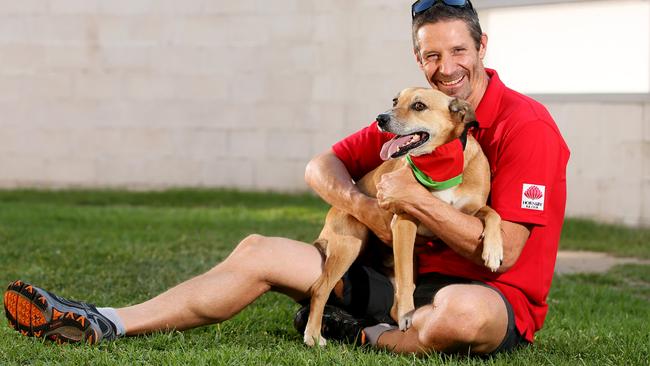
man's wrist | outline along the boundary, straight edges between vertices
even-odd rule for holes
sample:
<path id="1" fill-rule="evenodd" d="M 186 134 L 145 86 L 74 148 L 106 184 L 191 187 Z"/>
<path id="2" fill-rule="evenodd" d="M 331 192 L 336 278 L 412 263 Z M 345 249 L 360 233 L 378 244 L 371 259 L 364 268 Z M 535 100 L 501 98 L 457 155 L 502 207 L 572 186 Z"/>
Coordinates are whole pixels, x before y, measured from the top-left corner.
<path id="1" fill-rule="evenodd" d="M 427 192 L 426 196 L 412 195 L 408 197 L 408 199 L 398 202 L 397 207 L 400 211 L 415 217 L 425 216 L 433 220 L 443 220 L 440 214 L 441 211 L 445 211 L 440 207 L 446 205 L 446 203 Z"/>
<path id="2" fill-rule="evenodd" d="M 359 191 L 351 193 L 351 205 L 349 214 L 362 221 L 364 211 L 367 212 L 368 206 L 373 202 L 370 202 L 374 199 L 370 197 Z"/>

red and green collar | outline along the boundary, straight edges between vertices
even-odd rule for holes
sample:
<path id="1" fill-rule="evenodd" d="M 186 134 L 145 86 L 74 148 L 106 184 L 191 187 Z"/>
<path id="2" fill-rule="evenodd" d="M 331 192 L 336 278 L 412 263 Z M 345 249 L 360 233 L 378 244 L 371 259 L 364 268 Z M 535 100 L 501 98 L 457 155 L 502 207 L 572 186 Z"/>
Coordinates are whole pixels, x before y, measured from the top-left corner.
<path id="1" fill-rule="evenodd" d="M 478 122 L 469 122 L 460 137 L 438 147 L 432 152 L 428 154 L 417 156 L 406 155 L 406 159 L 410 166 L 417 180 L 423 185 L 429 189 L 434 190 L 445 190 L 461 184 L 463 180 L 464 158 L 464 151 L 467 139 L 467 135 L 470 129 L 478 126 Z"/>

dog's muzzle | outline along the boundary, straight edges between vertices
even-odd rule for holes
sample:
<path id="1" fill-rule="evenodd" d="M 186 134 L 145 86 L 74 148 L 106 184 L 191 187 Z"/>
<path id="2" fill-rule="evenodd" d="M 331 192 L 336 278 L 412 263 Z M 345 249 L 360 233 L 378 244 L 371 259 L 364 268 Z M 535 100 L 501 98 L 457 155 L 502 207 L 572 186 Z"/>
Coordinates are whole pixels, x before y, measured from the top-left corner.
<path id="1" fill-rule="evenodd" d="M 390 124 L 391 116 L 389 115 L 384 113 L 377 116 L 378 127 L 379 127 L 381 131 L 386 131 L 388 127 L 389 122 Z"/>

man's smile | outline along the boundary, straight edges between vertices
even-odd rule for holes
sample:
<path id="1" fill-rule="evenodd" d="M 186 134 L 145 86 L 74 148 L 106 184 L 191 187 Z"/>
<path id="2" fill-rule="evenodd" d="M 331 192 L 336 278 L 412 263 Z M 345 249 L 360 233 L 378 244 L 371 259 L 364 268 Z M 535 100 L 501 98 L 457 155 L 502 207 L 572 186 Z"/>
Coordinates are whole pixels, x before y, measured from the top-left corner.
<path id="1" fill-rule="evenodd" d="M 448 87 L 452 87 L 458 85 L 463 80 L 465 76 L 463 75 L 461 75 L 461 76 L 454 80 L 450 81 L 445 81 L 439 80 L 438 82 L 444 86 Z"/>

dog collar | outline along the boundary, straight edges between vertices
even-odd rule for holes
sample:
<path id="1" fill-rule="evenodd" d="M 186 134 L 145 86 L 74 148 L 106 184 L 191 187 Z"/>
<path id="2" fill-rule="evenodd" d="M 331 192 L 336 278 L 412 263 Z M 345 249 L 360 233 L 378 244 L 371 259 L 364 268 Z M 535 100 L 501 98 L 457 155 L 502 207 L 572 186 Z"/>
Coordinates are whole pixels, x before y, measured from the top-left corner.
<path id="1" fill-rule="evenodd" d="M 433 190 L 445 190 L 461 184 L 463 180 L 464 158 L 464 151 L 466 146 L 468 133 L 471 128 L 478 127 L 478 121 L 473 121 L 466 124 L 465 128 L 459 138 L 453 140 L 436 148 L 433 152 L 424 155 L 416 156 L 407 155 L 406 159 L 410 166 L 417 180 L 426 187 Z"/>
<path id="2" fill-rule="evenodd" d="M 464 151 L 466 146 L 468 133 L 469 133 L 470 129 L 477 128 L 479 127 L 479 122 L 475 120 L 474 121 L 468 122 L 466 123 L 463 131 L 459 137 L 460 142 L 461 140 L 463 151 Z"/>
<path id="3" fill-rule="evenodd" d="M 428 154 L 417 156 L 406 155 L 406 159 L 410 166 L 417 180 L 426 187 L 433 190 L 444 190 L 459 185 L 462 181 L 462 175 L 464 163 L 464 156 L 462 142 L 460 139 L 455 139 L 448 143 L 440 146 L 432 152 Z"/>

